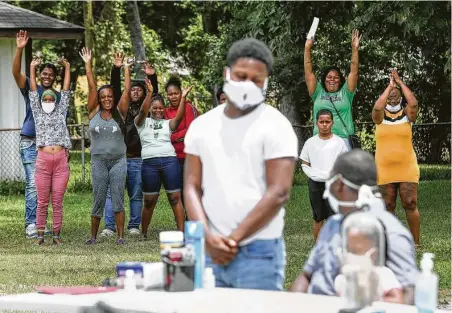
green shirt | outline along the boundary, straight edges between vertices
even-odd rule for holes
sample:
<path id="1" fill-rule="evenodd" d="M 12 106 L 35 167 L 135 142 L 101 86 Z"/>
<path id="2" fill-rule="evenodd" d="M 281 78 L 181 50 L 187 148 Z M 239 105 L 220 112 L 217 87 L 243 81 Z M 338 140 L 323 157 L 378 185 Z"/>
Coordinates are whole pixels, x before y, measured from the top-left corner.
<path id="1" fill-rule="evenodd" d="M 331 111 L 333 115 L 333 119 L 334 123 L 332 129 L 332 133 L 338 136 L 345 138 L 354 133 L 354 127 L 351 108 L 355 92 L 350 92 L 348 86 L 348 82 L 345 83 L 339 91 L 331 93 L 326 92 L 321 83 L 318 80 L 312 98 L 314 102 L 313 113 L 313 122 L 315 121 L 317 112 L 322 109 L 327 109 Z M 314 122 L 314 135 L 318 134 L 318 128 Z M 330 100 L 330 96 L 337 110 L 336 112 Z M 344 122 L 343 124 L 341 120 L 338 116 L 337 111 L 338 111 Z M 345 122 L 347 129 L 343 126 Z"/>

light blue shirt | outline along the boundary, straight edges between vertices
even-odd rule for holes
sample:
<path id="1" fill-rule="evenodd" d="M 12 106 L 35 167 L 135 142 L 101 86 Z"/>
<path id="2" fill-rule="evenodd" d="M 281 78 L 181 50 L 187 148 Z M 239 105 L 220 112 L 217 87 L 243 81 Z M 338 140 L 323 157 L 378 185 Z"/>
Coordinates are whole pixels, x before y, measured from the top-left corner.
<path id="1" fill-rule="evenodd" d="M 334 281 L 336 277 L 340 272 L 340 262 L 336 252 L 341 246 L 341 238 L 340 233 L 343 216 L 340 214 L 336 214 L 328 219 L 322 228 L 316 244 L 310 253 L 309 257 L 304 266 L 304 272 L 312 274 L 308 293 L 326 295 L 337 295 L 334 286 Z M 387 211 L 382 200 L 378 199 L 371 207 L 369 212 L 376 216 L 384 226 L 386 231 L 387 251 L 386 262 L 386 266 L 392 270 L 403 287 L 407 287 L 413 285 L 418 274 L 418 269 L 416 265 L 414 246 L 414 242 L 411 234 L 403 225 L 397 217 Z"/>

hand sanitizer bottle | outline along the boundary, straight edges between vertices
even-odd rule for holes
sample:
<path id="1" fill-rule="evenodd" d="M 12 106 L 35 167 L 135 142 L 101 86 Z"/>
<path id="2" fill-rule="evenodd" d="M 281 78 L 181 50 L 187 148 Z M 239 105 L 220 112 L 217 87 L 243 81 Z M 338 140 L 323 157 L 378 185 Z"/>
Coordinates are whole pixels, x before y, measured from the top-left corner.
<path id="1" fill-rule="evenodd" d="M 203 288 L 206 289 L 211 289 L 215 288 L 215 277 L 213 273 L 213 269 L 209 267 L 208 267 L 204 269 L 203 284 Z"/>
<path id="2" fill-rule="evenodd" d="M 434 254 L 430 253 L 424 253 L 421 262 L 421 269 L 422 273 L 418 277 L 416 281 L 415 290 L 415 305 L 417 308 L 419 313 L 434 313 L 437 308 L 438 278 L 437 274 L 433 273 L 433 262 Z"/>
<path id="3" fill-rule="evenodd" d="M 124 285 L 124 290 L 127 291 L 136 291 L 136 286 L 135 273 L 133 270 L 129 269 L 130 270 L 126 270 L 125 274 Z"/>

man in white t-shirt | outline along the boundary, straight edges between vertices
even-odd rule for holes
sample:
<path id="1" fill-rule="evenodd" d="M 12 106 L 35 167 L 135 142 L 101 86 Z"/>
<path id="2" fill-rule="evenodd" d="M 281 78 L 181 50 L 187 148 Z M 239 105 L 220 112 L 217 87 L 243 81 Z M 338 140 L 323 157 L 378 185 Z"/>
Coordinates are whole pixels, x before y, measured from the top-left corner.
<path id="1" fill-rule="evenodd" d="M 327 200 L 322 198 L 325 188 L 325 181 L 329 178 L 331 170 L 337 158 L 342 154 L 348 151 L 347 147 L 342 139 L 332 133 L 333 120 L 333 116 L 331 111 L 327 109 L 322 109 L 317 112 L 316 119 L 316 123 L 319 130 L 318 134 L 308 139 L 304 145 L 300 157 L 302 161 L 302 168 L 304 172 L 308 177 L 308 183 L 309 197 L 313 215 L 313 232 L 314 240 L 316 240 L 324 221 L 334 214 L 329 205 Z"/>
<path id="2" fill-rule="evenodd" d="M 273 64 L 273 58 L 269 49 L 265 44 L 253 38 L 248 38 L 236 42 L 231 47 L 227 56 L 227 65 L 224 70 L 224 84 L 223 89 L 228 101 L 201 116 L 192 123 L 185 137 L 185 148 L 186 158 L 184 195 L 187 212 L 190 220 L 202 221 L 205 225 L 207 254 L 206 259 L 206 266 L 213 268 L 217 287 L 278 290 L 283 290 L 285 274 L 285 244 L 283 238 L 284 216 L 284 205 L 289 198 L 297 154 L 297 138 L 289 121 L 276 109 L 264 103 L 269 74 Z"/>

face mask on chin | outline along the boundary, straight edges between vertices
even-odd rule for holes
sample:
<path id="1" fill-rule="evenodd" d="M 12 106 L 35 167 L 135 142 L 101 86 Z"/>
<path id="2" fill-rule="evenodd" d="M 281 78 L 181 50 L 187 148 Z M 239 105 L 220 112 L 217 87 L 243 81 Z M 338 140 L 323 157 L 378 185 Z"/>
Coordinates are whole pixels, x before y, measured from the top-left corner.
<path id="1" fill-rule="evenodd" d="M 340 213 L 340 207 L 358 208 L 359 209 L 370 206 L 371 204 L 377 197 L 374 193 L 378 187 L 376 186 L 369 186 L 365 185 L 359 186 L 351 182 L 344 178 L 341 174 L 337 174 L 327 181 L 325 183 L 325 190 L 323 196 L 324 199 L 327 199 L 330 206 L 334 213 Z M 358 190 L 358 199 L 355 201 L 339 201 L 332 193 L 330 189 L 332 184 L 338 179 L 342 179 L 340 180 L 347 186 L 352 189 Z"/>
<path id="2" fill-rule="evenodd" d="M 268 83 L 268 76 L 265 80 L 263 88 L 259 88 L 257 85 L 250 81 L 241 81 L 239 82 L 231 80 L 230 75 L 230 68 L 226 68 L 226 74 L 225 81 L 223 86 L 223 90 L 229 101 L 235 106 L 242 111 L 252 107 L 258 106 L 265 101 L 266 91 Z"/>
<path id="3" fill-rule="evenodd" d="M 55 108 L 55 102 L 43 102 L 41 103 L 43 111 L 48 114 L 50 114 Z"/>
<path id="4" fill-rule="evenodd" d="M 395 113 L 399 112 L 402 108 L 401 106 L 402 100 L 401 98 L 400 101 L 398 105 L 394 106 L 392 106 L 388 104 L 386 105 L 385 109 L 391 113 Z"/>

